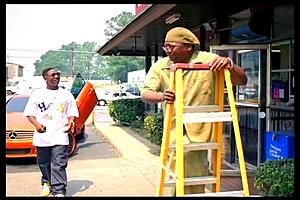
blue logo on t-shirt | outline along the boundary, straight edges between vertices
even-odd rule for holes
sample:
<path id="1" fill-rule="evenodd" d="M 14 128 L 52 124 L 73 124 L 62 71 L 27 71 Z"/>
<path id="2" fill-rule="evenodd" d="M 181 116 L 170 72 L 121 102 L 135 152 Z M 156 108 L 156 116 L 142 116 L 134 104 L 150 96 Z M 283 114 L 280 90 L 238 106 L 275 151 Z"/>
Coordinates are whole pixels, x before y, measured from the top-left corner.
<path id="1" fill-rule="evenodd" d="M 43 102 L 39 104 L 38 105 L 39 109 L 40 107 L 41 112 L 44 112 L 46 109 L 47 111 L 47 109 L 44 102 Z"/>

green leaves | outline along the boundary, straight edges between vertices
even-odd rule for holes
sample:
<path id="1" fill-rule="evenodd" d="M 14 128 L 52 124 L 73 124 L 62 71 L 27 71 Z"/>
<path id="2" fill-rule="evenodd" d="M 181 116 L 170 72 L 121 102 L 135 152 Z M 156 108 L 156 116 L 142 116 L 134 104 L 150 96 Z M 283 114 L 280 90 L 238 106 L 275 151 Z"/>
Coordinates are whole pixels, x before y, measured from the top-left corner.
<path id="1" fill-rule="evenodd" d="M 96 62 L 99 58 L 95 57 L 97 55 L 96 52 L 98 47 L 95 42 L 86 42 L 82 45 L 73 42 L 67 45 L 62 45 L 61 49 L 55 50 L 50 50 L 41 56 L 40 60 L 38 60 L 34 63 L 35 67 L 35 75 L 41 75 L 42 70 L 48 67 L 54 67 L 60 70 L 63 76 L 74 75 L 81 73 L 85 79 L 89 79 L 92 74 L 91 72 L 95 73 L 102 70 L 95 64 L 103 64 L 100 61 Z"/>
<path id="2" fill-rule="evenodd" d="M 137 99 L 122 99 L 113 101 L 108 105 L 110 117 L 118 124 L 123 125 L 134 127 L 135 129 L 139 129 L 139 134 L 141 134 L 147 139 L 154 144 L 161 145 L 163 133 L 163 115 L 161 111 L 158 112 L 152 115 L 150 115 L 144 118 L 144 102 L 139 98 Z"/>
<path id="3" fill-rule="evenodd" d="M 257 169 L 255 179 L 255 187 L 265 196 L 280 196 L 289 197 L 293 196 L 294 190 L 294 159 L 282 159 L 280 160 L 268 160 L 261 164 L 259 166 Z"/>
<path id="4" fill-rule="evenodd" d="M 117 81 L 124 82 L 128 82 L 127 77 L 127 73 L 133 71 L 144 69 L 145 65 L 144 57 L 123 56 L 122 56 L 112 56 L 106 58 L 107 64 L 110 67 L 108 68 L 107 69 L 107 73 L 113 80 L 119 82 Z"/>
<path id="5" fill-rule="evenodd" d="M 144 120 L 144 128 L 147 132 L 147 138 L 152 142 L 155 144 L 156 144 L 160 145 L 162 141 L 163 131 L 163 116 L 162 112 L 158 112 L 154 114 L 147 116 Z"/>
<path id="6" fill-rule="evenodd" d="M 113 16 L 110 20 L 106 20 L 106 24 L 107 28 L 104 31 L 107 40 L 109 40 L 110 39 L 126 26 L 134 17 L 134 14 L 130 12 L 127 12 L 123 11 L 123 12 L 114 17 Z"/>
<path id="7" fill-rule="evenodd" d="M 119 124 L 124 125 L 129 125 L 134 122 L 138 120 L 143 120 L 144 114 L 144 104 L 140 98 L 137 98 L 133 99 L 125 99 L 113 100 L 108 106 L 109 110 L 109 114 L 112 119 Z"/>

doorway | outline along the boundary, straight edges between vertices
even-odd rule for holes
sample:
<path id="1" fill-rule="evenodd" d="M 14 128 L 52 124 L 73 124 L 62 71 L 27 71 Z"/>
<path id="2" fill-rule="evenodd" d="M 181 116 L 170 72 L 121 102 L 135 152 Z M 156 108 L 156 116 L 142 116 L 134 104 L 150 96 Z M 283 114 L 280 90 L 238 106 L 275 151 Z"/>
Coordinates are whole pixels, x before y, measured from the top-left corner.
<path id="1" fill-rule="evenodd" d="M 270 45 L 213 45 L 210 47 L 210 51 L 217 54 L 229 57 L 246 71 L 248 80 L 247 84 L 243 86 L 234 86 L 236 104 L 238 112 L 240 130 L 245 160 L 247 165 L 255 167 L 261 162 L 264 150 L 264 133 L 266 129 L 266 105 L 269 100 L 270 88 L 268 80 L 270 80 Z M 231 164 L 237 164 L 239 160 L 236 148 L 232 123 L 225 123 L 224 139 L 225 161 Z"/>

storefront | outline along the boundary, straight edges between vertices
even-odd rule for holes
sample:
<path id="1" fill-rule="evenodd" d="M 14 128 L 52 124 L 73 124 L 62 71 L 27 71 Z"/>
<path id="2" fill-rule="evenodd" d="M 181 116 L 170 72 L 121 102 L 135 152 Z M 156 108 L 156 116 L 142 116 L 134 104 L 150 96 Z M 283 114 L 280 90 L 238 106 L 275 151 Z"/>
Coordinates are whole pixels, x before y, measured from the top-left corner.
<path id="1" fill-rule="evenodd" d="M 245 2 L 241 5 L 230 6 L 233 2 L 222 3 L 184 4 L 156 4 L 145 6 L 145 10 L 139 12 L 132 22 L 97 51 L 102 55 L 125 55 L 145 56 L 146 60 L 145 67 L 147 73 L 152 63 L 161 57 L 165 56 L 161 48 L 166 32 L 171 28 L 177 26 L 183 26 L 190 29 L 199 37 L 201 50 L 206 50 L 229 56 L 247 72 L 248 78 L 247 85 L 235 88 L 244 152 L 247 165 L 255 167 L 265 160 L 265 131 L 294 130 L 294 27 L 294 4 L 256 4 L 249 2 Z M 234 165 L 238 161 L 232 129 L 229 124 L 225 129 L 224 139 L 225 143 L 225 160 Z"/>

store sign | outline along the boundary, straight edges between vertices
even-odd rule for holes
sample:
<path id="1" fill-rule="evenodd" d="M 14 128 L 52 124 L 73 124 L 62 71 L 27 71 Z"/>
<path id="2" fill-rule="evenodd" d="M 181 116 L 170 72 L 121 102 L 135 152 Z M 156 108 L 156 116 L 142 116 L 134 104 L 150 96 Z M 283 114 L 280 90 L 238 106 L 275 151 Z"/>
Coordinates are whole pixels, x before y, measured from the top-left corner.
<path id="1" fill-rule="evenodd" d="M 136 14 L 137 15 L 138 15 L 148 8 L 148 7 L 152 5 L 150 4 L 136 4 L 136 10 L 135 8 Z"/>

